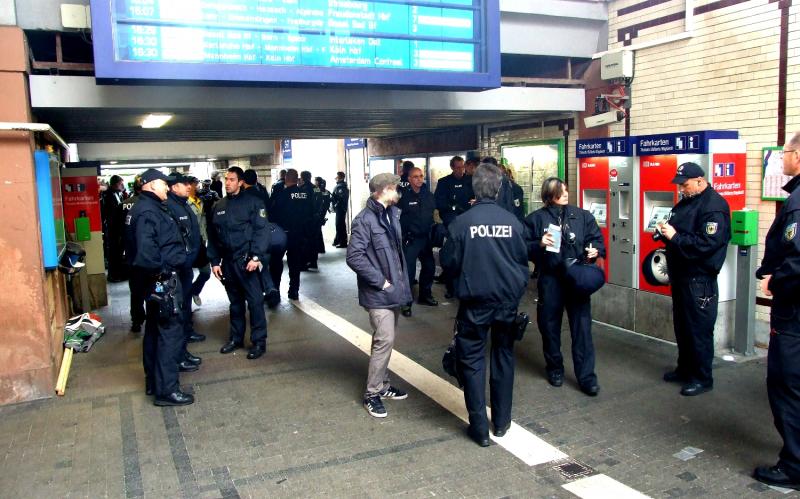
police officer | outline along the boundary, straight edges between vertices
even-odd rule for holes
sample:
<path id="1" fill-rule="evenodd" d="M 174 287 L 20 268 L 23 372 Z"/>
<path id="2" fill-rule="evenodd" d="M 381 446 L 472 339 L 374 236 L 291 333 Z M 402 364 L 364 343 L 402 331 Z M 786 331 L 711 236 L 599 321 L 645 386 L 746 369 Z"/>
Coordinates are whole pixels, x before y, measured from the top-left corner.
<path id="1" fill-rule="evenodd" d="M 407 264 L 409 283 L 409 289 L 413 289 L 416 272 L 416 262 L 418 258 L 421 264 L 419 282 L 418 303 L 423 305 L 437 306 L 439 302 L 432 297 L 432 287 L 435 270 L 435 264 L 430 237 L 431 228 L 434 223 L 433 214 L 435 207 L 435 200 L 424 181 L 424 174 L 420 168 L 412 167 L 408 173 L 408 184 L 403 193 L 398 205 L 401 211 L 400 221 L 402 230 L 403 242 L 403 251 Z M 401 313 L 407 317 L 412 315 L 411 304 L 401 307 Z"/>
<path id="2" fill-rule="evenodd" d="M 541 196 L 544 206 L 530 214 L 525 220 L 529 247 L 529 255 L 536 266 L 538 295 L 537 310 L 537 324 L 542 338 L 548 381 L 554 387 L 563 386 L 564 368 L 561 347 L 561 326 L 565 307 L 567 312 L 572 340 L 572 355 L 575 373 L 581 391 L 589 396 L 596 396 L 600 390 L 595 372 L 595 355 L 591 333 L 591 303 L 589 295 L 576 292 L 567 280 L 566 267 L 577 260 L 592 262 L 597 258 L 606 256 L 603 240 L 598 224 L 590 212 L 569 204 L 569 196 L 566 184 L 556 177 L 550 177 L 543 182 Z M 558 231 L 561 236 L 560 248 L 554 252 Z"/>
<path id="3" fill-rule="evenodd" d="M 261 261 L 267 261 L 269 242 L 266 210 L 258 197 L 243 194 L 243 171 L 238 167 L 230 167 L 225 176 L 225 189 L 227 196 L 216 203 L 212 212 L 211 224 L 208 230 L 209 241 L 208 252 L 214 276 L 223 281 L 230 303 L 230 339 L 219 351 L 226 354 L 243 347 L 245 328 L 245 303 L 250 312 L 251 347 L 247 355 L 247 359 L 257 359 L 263 355 L 266 347 L 267 329 L 262 282 L 258 271 Z"/>
<path id="4" fill-rule="evenodd" d="M 770 338 L 768 356 L 767 385 L 769 400 L 776 428 L 783 440 L 783 444 L 777 465 L 758 467 L 753 474 L 756 479 L 767 484 L 787 488 L 800 489 L 800 395 L 800 283 L 800 236 L 797 231 L 800 220 L 800 138 L 800 132 L 796 132 L 783 148 L 783 173 L 793 177 L 783 188 L 789 195 L 775 219 L 766 237 L 764 259 L 756 274 L 761 281 L 761 288 L 765 295 L 772 297 L 770 320 Z"/>
<path id="5" fill-rule="evenodd" d="M 450 159 L 450 166 L 452 173 L 439 180 L 434 194 L 436 205 L 441 219 L 447 228 L 457 216 L 467 211 L 474 200 L 474 195 L 472 185 L 472 177 L 465 175 L 464 159 L 459 156 L 455 156 Z M 453 281 L 447 270 L 443 269 L 442 279 L 447 287 L 445 298 L 449 299 L 454 296 Z"/>
<path id="6" fill-rule="evenodd" d="M 313 222 L 309 258 L 308 269 L 314 271 L 318 270 L 318 254 L 325 254 L 325 245 L 322 232 L 322 228 L 327 221 L 327 214 L 331 205 L 331 192 L 326 190 L 326 181 L 320 177 L 315 177 L 315 184 L 313 202 Z"/>
<path id="7" fill-rule="evenodd" d="M 511 211 L 520 221 L 524 221 L 525 216 L 524 209 L 524 192 L 521 186 L 515 182 L 514 174 L 512 168 L 504 158 L 502 161 L 501 167 L 509 183 L 511 195 Z"/>
<path id="8" fill-rule="evenodd" d="M 198 221 L 196 216 L 188 204 L 188 185 L 191 181 L 190 177 L 176 173 L 171 175 L 168 183 L 170 188 L 166 201 L 167 207 L 173 219 L 179 224 L 186 246 L 187 255 L 185 264 L 177 268 L 177 274 L 181 284 L 181 288 L 185 291 L 182 295 L 182 322 L 184 334 L 184 341 L 182 347 L 183 356 L 179 363 L 179 369 L 183 372 L 196 371 L 201 362 L 201 358 L 193 355 L 187 350 L 187 344 L 191 342 L 205 341 L 205 335 L 197 334 L 194 330 L 192 319 L 191 303 L 192 298 L 191 291 L 193 276 L 193 265 L 200 251 L 201 239 Z"/>
<path id="9" fill-rule="evenodd" d="M 298 299 L 300 280 L 300 273 L 305 264 L 306 250 L 313 214 L 313 200 L 307 189 L 301 189 L 298 185 L 298 175 L 296 170 L 288 168 L 285 180 L 285 188 L 275 196 L 272 210 L 270 214 L 270 221 L 275 223 L 287 232 L 287 244 L 286 253 L 289 270 L 289 283 L 288 298 L 294 300 Z M 282 260 L 269 268 L 276 288 L 280 288 L 281 275 L 283 271 Z"/>
<path id="10" fill-rule="evenodd" d="M 130 331 L 138 333 L 141 332 L 141 326 L 145 321 L 145 309 L 144 304 L 148 285 L 147 276 L 133 271 L 129 276 L 130 306 L 131 326 Z M 125 200 L 119 205 L 122 213 L 121 218 L 126 222 L 128 214 L 140 197 L 142 189 L 142 184 L 141 175 L 137 175 L 134 180 L 133 186 L 134 194 Z M 131 265 L 130 259 L 127 265 Z"/>
<path id="11" fill-rule="evenodd" d="M 514 324 L 519 303 L 525 292 L 529 278 L 523 225 L 512 215 L 494 203 L 500 187 L 502 173 L 495 165 L 482 164 L 476 169 L 473 182 L 477 203 L 470 210 L 453 221 L 449 227 L 450 236 L 442 249 L 442 264 L 456 277 L 456 293 L 459 301 L 456 342 L 457 369 L 464 384 L 464 397 L 469 416 L 468 435 L 482 447 L 489 446 L 489 429 L 485 399 L 485 350 L 491 329 L 490 398 L 494 434 L 501 438 L 510 427 L 514 372 L 513 346 L 515 341 Z"/>
<path id="12" fill-rule="evenodd" d="M 688 162 L 679 166 L 672 182 L 678 185 L 682 198 L 672 209 L 668 222 L 658 225 L 657 237 L 663 238 L 666 242 L 667 265 L 672 289 L 674 330 L 678 348 L 677 367 L 663 376 L 666 382 L 677 382 L 683 385 L 680 393 L 685 396 L 695 396 L 711 390 L 713 386 L 711 367 L 714 351 L 713 331 L 717 316 L 718 302 L 718 290 L 717 277 L 726 257 L 727 246 L 731 236 L 729 204 L 707 183 L 703 169 L 695 163 Z"/>
<path id="13" fill-rule="evenodd" d="M 287 170 L 281 169 L 279 173 L 279 179 L 273 183 L 270 194 L 270 197 L 273 198 L 277 195 L 277 193 L 285 187 L 285 176 Z"/>
<path id="14" fill-rule="evenodd" d="M 244 170 L 244 189 L 249 195 L 253 195 L 259 198 L 264 205 L 265 209 L 269 210 L 270 202 L 270 196 L 266 189 L 262 184 L 258 182 L 258 176 L 256 171 L 252 169 Z"/>
<path id="15" fill-rule="evenodd" d="M 335 214 L 335 223 L 336 233 L 333 245 L 338 248 L 346 248 L 348 243 L 348 238 L 345 218 L 348 210 L 349 194 L 344 172 L 337 172 L 336 177 L 336 185 L 332 193 L 332 203 Z"/>
<path id="16" fill-rule="evenodd" d="M 147 276 L 148 294 L 146 313 L 145 334 L 143 344 L 143 361 L 146 379 L 146 395 L 155 395 L 154 404 L 158 406 L 179 406 L 194 403 L 194 397 L 180 390 L 178 365 L 182 351 L 183 331 L 179 309 L 181 292 L 180 281 L 174 276 L 177 269 L 185 265 L 187 255 L 186 246 L 178 225 L 170 215 L 165 202 L 169 188 L 167 184 L 168 177 L 154 169 L 148 169 L 142 175 L 142 194 L 126 218 L 126 246 L 128 258 L 135 272 Z M 162 282 L 174 283 L 174 289 Z M 169 299 L 170 292 L 174 297 Z"/>

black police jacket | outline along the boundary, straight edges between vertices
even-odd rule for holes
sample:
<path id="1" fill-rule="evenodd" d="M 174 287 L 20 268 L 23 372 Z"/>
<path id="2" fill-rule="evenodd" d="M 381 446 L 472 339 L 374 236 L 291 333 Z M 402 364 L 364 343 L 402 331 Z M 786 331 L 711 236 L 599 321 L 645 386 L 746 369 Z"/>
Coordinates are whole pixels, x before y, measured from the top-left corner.
<path id="1" fill-rule="evenodd" d="M 345 181 L 338 182 L 332 192 L 332 203 L 335 211 L 342 213 L 347 211 L 348 207 L 349 194 L 349 190 Z"/>
<path id="2" fill-rule="evenodd" d="M 449 225 L 457 216 L 467 211 L 470 207 L 470 200 L 475 198 L 472 185 L 472 176 L 464 175 L 458 180 L 452 173 L 439 180 L 434 194 L 437 208 L 440 216 L 445 225 Z"/>
<path id="3" fill-rule="evenodd" d="M 402 246 L 399 218 L 399 210 L 394 206 L 385 207 L 374 199 L 369 198 L 364 209 L 353 219 L 350 242 L 347 248 L 346 264 L 357 274 L 359 304 L 366 309 L 385 309 L 399 307 L 411 302 L 412 298 Z M 391 284 L 386 289 L 382 288 L 387 280 Z"/>
<path id="4" fill-rule="evenodd" d="M 244 190 L 244 194 L 253 196 L 260 200 L 263 204 L 265 209 L 269 210 L 270 204 L 270 196 L 265 187 L 259 183 Z"/>
<path id="5" fill-rule="evenodd" d="M 186 262 L 184 267 L 191 267 L 197 258 L 202 242 L 198 221 L 196 215 L 188 205 L 188 199 L 180 197 L 169 191 L 166 202 L 167 208 L 172 216 L 180 226 L 182 236 L 186 242 L 187 254 Z"/>
<path id="6" fill-rule="evenodd" d="M 590 212 L 572 205 L 561 206 L 553 205 L 540 208 L 527 216 L 524 221 L 525 225 L 529 259 L 535 263 L 537 272 L 556 274 L 561 274 L 565 268 L 564 263 L 568 258 L 585 259 L 586 249 L 590 245 L 598 250 L 598 257 L 605 257 L 606 251 L 601 233 L 597 222 Z M 543 237 L 547 232 L 550 224 L 561 227 L 562 238 L 560 252 L 556 253 L 548 251 L 540 244 Z"/>
<path id="7" fill-rule="evenodd" d="M 313 206 L 313 214 L 314 222 L 318 225 L 324 225 L 331 203 L 332 198 L 330 191 L 320 189 L 315 187 L 314 191 Z"/>
<path id="8" fill-rule="evenodd" d="M 269 215 L 270 221 L 278 225 L 290 234 L 307 234 L 311 227 L 313 219 L 313 191 L 309 194 L 308 189 L 304 189 L 296 185 L 290 187 L 286 187 L 275 195 L 273 199 L 272 210 Z"/>
<path id="9" fill-rule="evenodd" d="M 418 193 L 414 191 L 412 187 L 405 189 L 399 202 L 398 207 L 401 211 L 400 221 L 404 240 L 413 239 L 428 239 L 431 227 L 434 223 L 433 214 L 435 207 L 435 202 L 434 197 L 429 190 L 426 184 L 423 184 Z"/>
<path id="10" fill-rule="evenodd" d="M 270 240 L 266 212 L 262 201 L 256 196 L 246 195 L 241 191 L 236 195 L 230 195 L 217 202 L 213 209 L 211 218 L 208 222 L 208 258 L 213 266 L 219 265 L 222 259 L 243 260 L 256 256 L 262 261 L 266 261 Z"/>
<path id="11" fill-rule="evenodd" d="M 456 276 L 455 291 L 463 307 L 470 309 L 468 319 L 477 323 L 486 323 L 494 321 L 513 322 L 519 303 L 525 292 L 529 278 L 527 253 L 523 224 L 507 211 L 496 204 L 493 200 L 483 199 L 475 204 L 470 210 L 456 218 L 449 226 L 449 236 L 440 254 L 442 265 Z M 459 314 L 463 313 L 460 306 Z"/>
<path id="12" fill-rule="evenodd" d="M 756 274 L 759 279 L 768 275 L 772 276 L 769 283 L 769 288 L 773 295 L 771 318 L 771 327 L 778 332 L 800 334 L 800 235 L 797 234 L 800 220 L 800 174 L 791 179 L 783 188 L 790 194 L 773 222 L 766 236 L 764 257 L 761 265 Z"/>
<path id="13" fill-rule="evenodd" d="M 131 209 L 126 218 L 126 255 L 130 265 L 156 273 L 160 272 L 173 271 L 184 266 L 187 259 L 187 249 L 178 225 L 171 217 L 165 202 L 161 201 L 155 194 L 145 191 L 140 194 L 138 200 Z"/>
<path id="14" fill-rule="evenodd" d="M 728 203 L 709 185 L 702 193 L 681 199 L 673 208 L 670 214 L 669 224 L 675 228 L 676 232 L 672 239 L 666 242 L 667 265 L 671 283 L 697 276 L 717 276 L 724 263 L 728 243 L 731 238 L 730 209 Z"/>

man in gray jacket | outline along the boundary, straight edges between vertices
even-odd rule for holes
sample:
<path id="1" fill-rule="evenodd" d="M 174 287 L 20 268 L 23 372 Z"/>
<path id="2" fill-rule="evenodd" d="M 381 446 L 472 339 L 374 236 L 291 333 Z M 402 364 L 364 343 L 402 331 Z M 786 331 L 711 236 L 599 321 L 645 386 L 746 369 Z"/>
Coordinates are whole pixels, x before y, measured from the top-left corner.
<path id="1" fill-rule="evenodd" d="M 364 208 L 353 220 L 346 260 L 348 265 L 357 275 L 360 305 L 368 311 L 371 324 L 374 330 L 369 365 L 366 390 L 363 402 L 365 408 L 372 417 L 382 418 L 388 416 L 381 399 L 406 399 L 407 393 L 389 384 L 388 368 L 401 307 L 412 300 L 403 252 L 399 209 L 395 206 L 399 200 L 397 189 L 401 177 L 388 173 L 381 173 L 372 178 L 369 183 L 371 195 Z"/>

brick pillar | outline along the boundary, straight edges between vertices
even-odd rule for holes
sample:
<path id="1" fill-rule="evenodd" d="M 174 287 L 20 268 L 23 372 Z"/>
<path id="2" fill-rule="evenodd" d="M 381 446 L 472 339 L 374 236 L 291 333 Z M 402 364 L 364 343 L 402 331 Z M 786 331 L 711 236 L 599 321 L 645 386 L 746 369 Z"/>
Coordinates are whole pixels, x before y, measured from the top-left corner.
<path id="1" fill-rule="evenodd" d="M 53 393 L 57 366 L 60 361 L 60 343 L 58 339 L 63 321 L 64 309 L 59 303 L 63 303 L 63 278 L 44 271 L 38 218 L 33 155 L 34 145 L 32 133 L 1 131 L 0 136 L 0 319 L 0 405 L 48 397 Z M 31 116 L 27 77 L 27 53 L 22 30 L 17 27 L 0 27 L 0 122 L 31 122 Z"/>

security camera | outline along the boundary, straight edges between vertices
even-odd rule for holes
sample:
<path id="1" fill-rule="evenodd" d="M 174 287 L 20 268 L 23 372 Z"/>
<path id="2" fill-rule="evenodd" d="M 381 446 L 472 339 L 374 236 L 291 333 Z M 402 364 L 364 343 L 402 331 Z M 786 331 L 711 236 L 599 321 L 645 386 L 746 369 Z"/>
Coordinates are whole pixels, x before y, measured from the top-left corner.
<path id="1" fill-rule="evenodd" d="M 585 127 L 589 128 L 611 124 L 623 120 L 625 116 L 625 113 L 621 111 L 611 111 L 584 118 Z"/>

